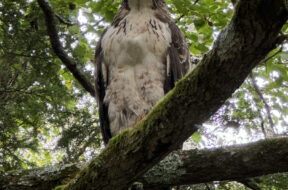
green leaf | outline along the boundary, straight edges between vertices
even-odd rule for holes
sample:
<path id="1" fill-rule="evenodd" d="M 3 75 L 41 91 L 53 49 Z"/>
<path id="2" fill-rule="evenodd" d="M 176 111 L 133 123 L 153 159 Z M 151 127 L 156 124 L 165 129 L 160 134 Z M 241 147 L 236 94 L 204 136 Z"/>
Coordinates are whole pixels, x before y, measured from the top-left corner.
<path id="1" fill-rule="evenodd" d="M 281 52 L 280 55 L 282 60 L 287 61 L 288 59 L 288 52 Z"/>
<path id="2" fill-rule="evenodd" d="M 196 54 L 201 54 L 201 52 L 198 48 L 197 50 L 194 45 L 191 45 L 190 48 L 190 52 L 193 54 L 198 55 Z"/>
<path id="3" fill-rule="evenodd" d="M 196 132 L 194 133 L 193 134 L 191 137 L 191 138 L 195 143 L 199 143 L 201 140 L 201 136 L 199 132 Z"/>
<path id="4" fill-rule="evenodd" d="M 203 53 L 207 52 L 208 50 L 209 52 L 209 48 L 207 47 L 203 44 L 198 44 L 195 48 L 199 50 Z"/>

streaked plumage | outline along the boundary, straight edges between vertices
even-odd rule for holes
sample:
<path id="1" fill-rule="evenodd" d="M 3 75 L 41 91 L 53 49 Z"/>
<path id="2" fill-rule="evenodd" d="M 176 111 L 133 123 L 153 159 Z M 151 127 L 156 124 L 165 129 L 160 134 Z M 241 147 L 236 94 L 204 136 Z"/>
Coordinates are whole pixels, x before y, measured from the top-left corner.
<path id="1" fill-rule="evenodd" d="M 95 61 L 96 68 L 95 70 L 97 99 L 99 107 L 100 121 L 103 138 L 105 143 L 113 136 L 126 127 L 132 126 L 146 114 L 159 100 L 167 92 L 174 87 L 174 83 L 184 75 L 191 67 L 189 60 L 189 51 L 179 28 L 175 25 L 171 19 L 164 0 L 123 0 L 120 9 L 114 19 L 111 26 L 104 31 L 96 48 Z"/>

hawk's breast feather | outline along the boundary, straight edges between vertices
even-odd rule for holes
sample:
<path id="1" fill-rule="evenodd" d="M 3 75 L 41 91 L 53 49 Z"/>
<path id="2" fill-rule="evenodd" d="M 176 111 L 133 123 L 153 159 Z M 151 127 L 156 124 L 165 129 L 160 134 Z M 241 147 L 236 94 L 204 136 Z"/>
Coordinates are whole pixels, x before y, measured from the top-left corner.
<path id="1" fill-rule="evenodd" d="M 137 118 L 141 117 L 156 104 L 159 99 L 164 96 L 164 84 L 166 73 L 166 60 L 167 50 L 171 42 L 171 33 L 168 24 L 160 21 L 154 15 L 154 10 L 150 9 L 144 9 L 140 11 L 135 11 L 131 10 L 129 14 L 121 21 L 117 27 L 111 26 L 107 31 L 103 37 L 102 44 L 104 59 L 104 65 L 109 71 L 109 78 L 105 77 L 109 82 L 107 87 L 106 94 L 104 101 L 108 106 L 108 112 L 110 123 L 111 134 L 114 135 L 121 129 L 135 124 Z"/>
<path id="2" fill-rule="evenodd" d="M 111 137 L 115 135 L 122 129 L 133 125 L 143 117 L 158 101 L 167 92 L 174 87 L 175 82 L 183 76 L 191 67 L 189 59 L 189 50 L 182 35 L 180 30 L 171 19 L 167 7 L 164 0 L 123 0 L 120 9 L 114 19 L 111 27 L 105 29 L 96 47 L 95 59 L 96 97 L 98 102 L 101 130 L 105 144 Z"/>

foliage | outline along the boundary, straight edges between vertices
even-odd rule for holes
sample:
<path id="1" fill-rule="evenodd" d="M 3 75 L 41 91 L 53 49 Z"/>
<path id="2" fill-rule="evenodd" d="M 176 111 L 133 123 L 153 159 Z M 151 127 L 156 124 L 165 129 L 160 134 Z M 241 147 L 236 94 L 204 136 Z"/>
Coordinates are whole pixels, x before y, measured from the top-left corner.
<path id="1" fill-rule="evenodd" d="M 59 160 L 62 154 L 67 155 L 65 151 L 59 152 L 57 160 L 52 159 L 53 144 L 56 139 L 52 136 L 59 136 L 62 132 L 64 138 L 72 140 L 73 138 L 67 135 L 72 121 L 82 121 L 80 122 L 74 122 L 72 127 L 79 126 L 78 130 L 89 131 L 97 129 L 97 126 L 92 124 L 95 119 L 89 110 L 83 106 L 77 108 L 77 103 L 86 93 L 79 86 L 72 76 L 53 53 L 47 36 L 42 14 L 36 2 L 29 3 L 24 1 L 2 1 L 0 8 L 0 53 L 0 124 L 1 136 L 0 143 L 1 157 L 0 170 L 6 170 L 31 167 L 31 166 L 48 164 Z M 79 62 L 87 63 L 87 57 L 92 57 L 92 50 L 88 49 L 85 40 L 85 46 L 81 40 L 79 44 L 75 49 L 78 50 L 82 48 L 83 55 L 90 54 L 84 58 L 78 55 Z M 63 27 L 63 42 L 65 41 L 67 49 L 72 54 L 77 55 L 71 47 L 75 40 L 73 35 L 64 35 L 64 31 L 65 27 Z M 78 137 L 77 148 L 84 148 L 92 140 L 87 136 Z M 99 138 L 99 135 L 94 135 L 91 139 Z M 99 140 L 92 141 L 99 146 Z M 87 134 L 87 132 L 77 131 L 81 134 Z M 73 148 L 67 145 L 67 148 Z M 73 151 L 77 154 L 79 151 Z"/>
<path id="2" fill-rule="evenodd" d="M 97 108 L 94 102 L 62 64 L 52 51 L 48 37 L 46 33 L 46 28 L 42 13 L 35 0 L 17 0 L 13 1 L 4 0 L 0 2 L 0 155 L 0 171 L 23 168 L 35 167 L 57 162 L 75 162 L 81 160 L 86 160 L 97 153 L 101 144 Z M 232 128 L 237 133 L 244 128 L 247 136 L 253 133 L 257 135 L 247 140 L 287 135 L 288 109 L 288 75 L 287 68 L 288 57 L 287 44 L 282 44 L 278 48 L 271 52 L 263 62 L 255 69 L 253 73 L 216 114 L 206 123 L 212 131 L 205 128 L 192 136 L 193 140 L 201 146 L 211 146 L 224 145 L 230 142 L 220 140 L 215 135 L 217 131 L 225 133 Z M 51 4 L 57 14 L 65 20 L 73 23 L 72 27 L 59 21 L 58 28 L 62 44 L 67 52 L 77 60 L 79 68 L 84 71 L 89 78 L 93 81 L 93 52 L 100 34 L 105 26 L 112 21 L 121 0 L 101 0 L 95 1 L 73 0 L 52 0 Z M 210 49 L 216 36 L 232 17 L 234 9 L 229 0 L 201 0 L 197 1 L 177 0 L 167 0 L 172 16 L 185 35 L 191 51 L 194 55 L 202 56 Z M 256 182 L 263 189 L 283 189 L 287 186 L 286 173 L 260 178 Z M 216 189 L 240 189 L 240 185 L 235 183 L 220 184 Z M 287 24 L 283 28 L 283 33 L 287 34 Z"/>

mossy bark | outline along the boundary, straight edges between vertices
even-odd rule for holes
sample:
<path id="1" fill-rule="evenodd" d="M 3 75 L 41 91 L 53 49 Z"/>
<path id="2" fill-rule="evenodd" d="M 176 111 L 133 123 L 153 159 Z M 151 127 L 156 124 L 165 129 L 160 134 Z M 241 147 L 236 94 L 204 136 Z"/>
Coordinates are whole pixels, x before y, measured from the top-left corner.
<path id="1" fill-rule="evenodd" d="M 90 189 L 109 190 L 122 189 L 128 186 L 134 181 L 141 176 L 181 144 L 196 131 L 198 127 L 214 113 L 232 94 L 242 83 L 251 71 L 265 56 L 270 51 L 275 48 L 280 39 L 278 35 L 283 25 L 287 19 L 287 13 L 283 0 L 242 0 L 237 5 L 235 14 L 232 20 L 220 34 L 214 45 L 213 49 L 207 54 L 203 58 L 198 67 L 177 83 L 174 89 L 167 94 L 153 109 L 149 114 L 133 128 L 123 132 L 112 139 L 104 151 L 96 158 L 68 185 L 66 189 L 77 190 Z M 38 0 L 43 10 L 49 13 L 48 9 L 45 10 L 45 1 Z M 49 22 L 49 14 L 46 14 L 47 27 L 53 28 Z"/>
<path id="2" fill-rule="evenodd" d="M 28 170 L 20 170 L 5 172 L 0 172 L 0 190 L 15 190 L 19 189 L 24 190 L 52 190 L 55 186 L 67 183 L 79 172 L 82 167 L 82 164 L 71 164 L 61 165 L 59 164 L 54 166 L 49 166 L 41 168 Z"/>
<path id="3" fill-rule="evenodd" d="M 244 145 L 239 145 L 212 149 L 181 151 L 172 154 L 167 157 L 157 165 L 150 170 L 138 180 L 144 183 L 147 187 L 171 186 L 189 184 L 194 184 L 211 182 L 213 181 L 240 180 L 259 176 L 288 171 L 288 138 L 279 138 L 277 139 L 270 139 Z M 172 171 L 171 169 L 171 165 L 173 165 Z"/>
<path id="4" fill-rule="evenodd" d="M 280 138 L 276 139 L 271 139 L 248 144 L 239 146 L 240 145 L 212 149 L 181 151 L 176 151 L 172 153 L 137 180 L 145 185 L 145 189 L 155 189 L 159 190 L 163 187 L 190 184 L 206 183 L 213 181 L 232 180 L 243 181 L 243 179 L 281 172 L 288 172 L 288 138 Z M 7 190 L 13 189 L 38 190 L 51 190 L 57 185 L 67 183 L 80 169 L 84 165 L 76 164 L 67 165 L 41 168 L 33 170 L 19 171 L 14 171 L 6 173 L 0 173 L 0 189 Z M 66 186 L 58 186 L 57 189 L 65 189 Z"/>
<path id="5" fill-rule="evenodd" d="M 152 110 L 149 114 L 132 129 L 123 132 L 112 139 L 104 151 L 96 158 L 68 185 L 67 189 L 74 190 L 90 189 L 109 190 L 122 189 L 128 186 L 166 156 L 196 131 L 198 126 L 210 117 L 232 94 L 242 83 L 254 67 L 266 56 L 268 52 L 275 48 L 279 40 L 278 35 L 287 18 L 287 12 L 282 0 L 242 0 L 237 5 L 235 14 L 231 21 L 221 33 L 215 43 L 213 48 L 208 54 L 204 56 L 199 66 L 176 84 L 175 88 L 166 95 Z"/>

